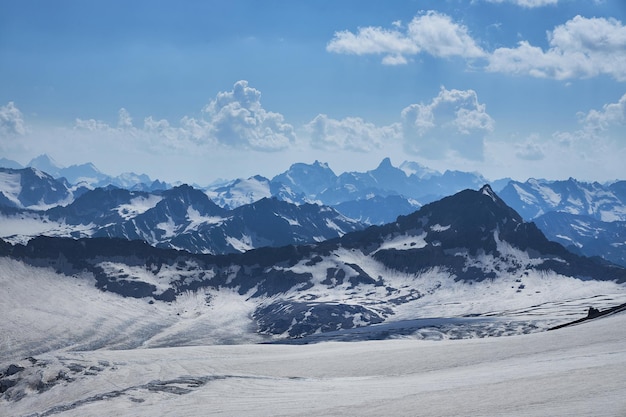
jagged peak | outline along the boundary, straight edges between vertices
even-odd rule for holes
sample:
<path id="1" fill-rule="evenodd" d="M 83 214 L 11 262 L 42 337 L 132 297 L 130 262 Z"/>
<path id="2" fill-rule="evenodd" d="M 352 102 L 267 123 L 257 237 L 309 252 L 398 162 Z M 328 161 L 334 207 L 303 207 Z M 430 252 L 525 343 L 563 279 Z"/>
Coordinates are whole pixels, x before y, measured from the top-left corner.
<path id="1" fill-rule="evenodd" d="M 319 167 L 326 169 L 330 169 L 328 163 L 324 162 L 320 162 L 319 160 L 315 160 L 313 164 L 311 165 Z"/>
<path id="2" fill-rule="evenodd" d="M 489 196 L 494 202 L 498 202 L 499 198 L 493 190 L 489 184 L 485 184 L 479 191 L 481 194 Z"/>
<path id="3" fill-rule="evenodd" d="M 383 169 L 394 168 L 389 157 L 385 157 L 380 163 L 377 168 L 378 169 Z"/>

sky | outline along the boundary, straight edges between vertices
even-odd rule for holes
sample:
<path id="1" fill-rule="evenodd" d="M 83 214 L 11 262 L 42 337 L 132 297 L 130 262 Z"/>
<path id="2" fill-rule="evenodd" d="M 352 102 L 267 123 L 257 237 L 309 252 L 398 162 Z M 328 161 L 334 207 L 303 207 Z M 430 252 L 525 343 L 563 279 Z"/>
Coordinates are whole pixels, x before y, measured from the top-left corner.
<path id="1" fill-rule="evenodd" d="M 132 171 L 163 180 L 207 184 L 219 178 L 231 179 L 259 174 L 271 178 L 298 162 L 326 162 L 335 172 L 372 170 L 387 156 L 395 166 L 411 160 L 433 169 L 475 171 L 493 180 L 508 177 L 522 181 L 533 178 L 609 181 L 626 178 L 626 4 L 623 0 L 412 0 L 388 2 L 369 0 L 300 0 L 158 1 L 0 0 L 0 156 L 25 164 L 44 152 L 62 166 L 91 162 L 110 176 Z"/>

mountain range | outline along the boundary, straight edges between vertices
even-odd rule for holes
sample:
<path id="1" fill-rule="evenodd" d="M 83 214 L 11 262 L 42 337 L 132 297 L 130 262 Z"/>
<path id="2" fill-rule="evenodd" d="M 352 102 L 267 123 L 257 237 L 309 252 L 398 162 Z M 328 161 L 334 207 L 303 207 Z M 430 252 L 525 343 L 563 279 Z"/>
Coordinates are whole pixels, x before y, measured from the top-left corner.
<path id="1" fill-rule="evenodd" d="M 0 230 L 0 236 L 8 238 L 14 235 L 31 236 L 40 233 L 55 236 L 125 236 L 145 239 L 156 245 L 180 248 L 196 252 L 219 253 L 249 249 L 261 245 L 311 242 L 370 225 L 380 225 L 392 222 L 399 216 L 412 213 L 424 204 L 465 189 L 476 189 L 489 182 L 479 174 L 455 171 L 437 172 L 414 162 L 405 162 L 395 168 L 387 157 L 375 169 L 364 172 L 348 172 L 336 175 L 327 164 L 316 161 L 311 164 L 295 163 L 286 171 L 270 179 L 260 176 L 221 182 L 204 188 L 193 186 L 208 196 L 213 203 L 229 211 L 267 199 L 275 199 L 297 206 L 308 207 L 309 226 L 325 228 L 324 215 L 315 220 L 311 219 L 311 204 L 332 208 L 356 224 L 353 228 L 341 226 L 338 234 L 289 232 L 283 227 L 284 236 L 251 238 L 255 231 L 235 230 L 234 219 L 228 225 L 209 222 L 199 229 L 196 221 L 176 217 L 183 223 L 170 227 L 170 235 L 155 226 L 171 224 L 167 218 L 137 226 L 132 220 L 117 217 L 114 224 L 91 223 L 89 218 L 78 219 L 80 212 L 75 210 L 70 223 L 53 224 L 63 218 L 58 209 L 50 219 L 45 213 L 12 215 Z M 563 181 L 529 179 L 525 182 L 504 179 L 491 182 L 492 189 L 527 221 L 534 221 L 546 235 L 582 255 L 599 256 L 625 266 L 626 252 L 622 222 L 626 220 L 626 180 L 607 184 L 586 183 L 571 178 Z M 13 168 L 0 168 L 0 206 L 6 216 L 8 208 L 19 211 L 24 209 L 42 211 L 59 206 L 66 206 L 93 189 L 99 177 L 109 188 L 114 181 L 89 163 L 61 169 L 45 154 L 31 161 L 31 165 L 52 170 L 59 176 L 63 174 L 74 181 L 84 181 L 73 183 L 61 176 L 57 178 L 35 168 L 25 171 Z M 123 183 L 118 176 L 117 188 L 151 193 L 153 202 L 172 185 L 150 180 L 146 175 L 128 174 L 131 179 Z M 17 221 L 23 215 L 31 227 L 21 231 Z M 216 228 L 222 228 L 220 239 L 211 234 Z M 113 209 L 112 202 L 102 202 L 102 207 Z M 51 220 L 47 227 L 42 226 L 42 219 Z M 172 235 L 182 233 L 189 236 L 178 238 Z M 2 160 L 3 164 L 16 166 L 7 160 Z M 579 216 L 575 222 L 571 221 L 571 215 Z M 129 200 L 121 203 L 129 207 Z M 577 225 L 586 224 L 584 230 Z M 140 207 L 130 211 L 144 210 Z"/>
<path id="2" fill-rule="evenodd" d="M 168 188 L 171 186 L 158 180 L 151 180 L 149 176 L 145 174 L 138 174 L 131 172 L 124 173 L 116 176 L 111 176 L 103 173 L 91 162 L 64 167 L 60 165 L 48 155 L 42 154 L 32 159 L 25 167 L 15 161 L 4 158 L 0 158 L 0 167 L 15 169 L 32 168 L 46 173 L 50 176 L 56 179 L 62 179 L 66 182 L 76 187 L 93 188 L 113 185 L 120 188 L 137 189 L 149 191 Z"/>
<path id="3" fill-rule="evenodd" d="M 363 225 L 342 215 L 332 208 L 309 204 L 296 205 L 273 198 L 265 198 L 231 210 L 224 209 L 211 201 L 205 193 L 190 186 L 182 185 L 167 190 L 154 192 L 134 191 L 112 187 L 88 190 L 66 206 L 57 206 L 44 211 L 25 210 L 12 207 L 0 208 L 0 213 L 4 212 L 2 236 L 13 241 L 25 241 L 37 235 L 83 237 L 115 237 L 131 240 L 143 240 L 157 247 L 181 249 L 196 253 L 225 253 L 240 252 L 259 247 L 316 242 L 340 236 L 348 232 L 361 229 Z"/>
<path id="4" fill-rule="evenodd" d="M 152 416 L 163 401 L 176 405 L 176 413 L 197 414 L 199 393 L 207 405 L 244 385 L 253 393 L 244 408 L 231 407 L 235 416 L 279 388 L 289 395 L 280 398 L 308 398 L 311 389 L 335 395 L 337 385 L 366 387 L 369 393 L 395 382 L 385 395 L 407 386 L 423 386 L 426 377 L 438 387 L 456 370 L 454 381 L 484 377 L 486 381 L 467 398 L 499 385 L 503 371 L 511 382 L 532 371 L 517 387 L 535 386 L 539 374 L 542 388 L 568 380 L 567 390 L 579 388 L 572 401 L 590 389 L 575 378 L 595 378 L 594 398 L 614 385 L 607 398 L 622 398 L 622 385 L 601 383 L 619 373 L 624 350 L 620 330 L 619 306 L 626 305 L 626 269 L 599 256 L 585 257 L 582 250 L 594 244 L 599 253 L 615 247 L 611 256 L 620 261 L 619 248 L 599 235 L 622 239 L 609 231 L 622 221 L 606 222 L 587 215 L 550 211 L 528 222 L 488 185 L 463 190 L 413 209 L 402 204 L 410 199 L 394 193 L 341 202 L 340 207 L 363 215 L 359 201 L 371 204 L 370 210 L 392 214 L 395 206 L 411 211 L 383 224 L 369 225 L 348 218 L 332 207 L 310 202 L 311 196 L 325 194 L 312 183 L 305 189 L 257 177 L 212 191 L 186 185 L 151 191 L 114 187 L 78 187 L 32 168 L 0 170 L 0 233 L 0 316 L 0 415 L 49 415 L 62 413 L 109 414 L 113 407 Z M 619 204 L 599 189 L 585 201 L 607 220 L 611 210 L 619 214 Z M 370 363 L 383 364 L 388 380 L 372 380 Z M 538 226 L 544 221 L 571 250 L 545 236 Z M 552 185 L 536 183 L 553 202 L 573 189 L 545 191 Z M 221 206 L 209 197 L 214 191 L 226 201 L 243 203 Z M 411 363 L 411 383 L 397 373 Z M 259 199 L 255 193 L 269 183 L 271 192 Z M 446 363 L 433 378 L 431 363 Z M 329 341 L 383 341 L 374 343 L 318 343 Z M 353 175 L 351 186 L 372 180 Z M 412 402 L 402 407 L 402 414 L 415 409 Z M 232 405 L 238 401 L 231 397 L 223 404 Z M 567 239 L 569 228 L 579 233 Z M 416 338 L 442 343 L 419 343 Z M 495 385 L 492 370 L 500 372 Z M 599 365 L 607 377 L 597 376 Z M 285 200 L 273 195 L 279 189 Z M 475 339 L 459 342 L 442 339 Z M 547 405 L 551 394 L 541 397 Z"/>
<path id="5" fill-rule="evenodd" d="M 393 322 L 407 318 L 423 317 L 446 308 L 455 315 L 488 316 L 496 311 L 530 310 L 581 294 L 598 285 L 618 291 L 626 281 L 626 269 L 597 258 L 588 258 L 571 253 L 558 243 L 549 241 L 533 223 L 526 222 L 497 196 L 488 185 L 477 191 L 467 190 L 426 205 L 410 215 L 398 217 L 395 222 L 348 233 L 340 237 L 306 245 L 289 245 L 277 248 L 267 247 L 226 255 L 205 255 L 170 249 L 155 248 L 142 241 L 125 239 L 36 237 L 24 245 L 2 242 L 0 255 L 36 267 L 51 268 L 58 273 L 75 277 L 76 281 L 127 297 L 152 299 L 156 303 L 173 302 L 191 292 L 205 292 L 209 299 L 224 291 L 232 293 L 254 306 L 248 317 L 256 333 L 279 339 L 313 337 L 317 334 Z M 192 193 L 190 187 L 175 192 Z M 526 322 L 525 326 L 534 327 L 536 323 Z"/>

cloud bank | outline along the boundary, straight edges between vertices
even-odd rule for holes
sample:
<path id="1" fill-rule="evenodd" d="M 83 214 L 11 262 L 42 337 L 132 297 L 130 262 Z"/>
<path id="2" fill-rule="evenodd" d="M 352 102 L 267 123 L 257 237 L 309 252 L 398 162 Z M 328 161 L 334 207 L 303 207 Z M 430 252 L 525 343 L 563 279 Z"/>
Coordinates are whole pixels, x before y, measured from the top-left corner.
<path id="1" fill-rule="evenodd" d="M 406 150 L 412 153 L 422 155 L 432 159 L 442 159 L 448 156 L 452 152 L 469 159 L 482 160 L 484 151 L 484 140 L 487 134 L 493 131 L 495 123 L 491 116 L 486 112 L 486 105 L 479 103 L 477 93 L 472 90 L 448 90 L 443 86 L 438 94 L 429 104 L 413 104 L 402 110 L 401 115 Z"/>
<path id="2" fill-rule="evenodd" d="M 514 48 L 498 48 L 490 56 L 486 71 L 528 75 L 536 77 L 560 79 L 587 78 L 602 75 L 608 75 L 619 81 L 626 81 L 626 27 L 619 21 L 615 19 L 595 18 L 588 18 L 577 16 L 562 25 L 555 27 L 553 31 L 548 32 L 549 48 L 545 51 L 523 40 Z"/>
<path id="3" fill-rule="evenodd" d="M 345 30 L 336 32 L 326 48 L 330 53 L 361 55 L 383 55 L 382 63 L 388 65 L 404 65 L 409 63 L 409 57 L 423 53 L 439 58 L 460 57 L 472 62 L 472 68 L 482 68 L 486 71 L 562 80 L 608 75 L 619 81 L 626 81 L 626 27 L 616 19 L 576 17 L 546 33 L 550 48 L 544 49 L 523 40 L 513 47 L 501 47 L 489 52 L 481 48 L 478 41 L 471 36 L 468 28 L 444 14 L 433 11 L 427 11 L 415 16 L 404 30 L 399 22 L 394 22 L 391 28 L 373 27 L 359 28 L 355 33 Z M 549 0 L 518 0 L 516 4 L 527 7 L 536 7 L 557 3 Z M 504 0 L 491 0 L 499 3 Z"/>
<path id="4" fill-rule="evenodd" d="M 350 117 L 340 120 L 333 119 L 324 114 L 320 114 L 305 126 L 305 130 L 310 136 L 311 146 L 322 149 L 334 149 L 349 150 L 361 152 L 368 152 L 376 149 L 380 149 L 392 142 L 397 142 L 401 137 L 400 127 L 398 123 L 387 126 L 378 127 L 372 123 L 367 122 L 358 117 Z"/>
<path id="5" fill-rule="evenodd" d="M 433 11 L 427 11 L 413 18 L 404 30 L 400 22 L 393 22 L 394 29 L 387 29 L 380 27 L 371 27 L 359 28 L 356 33 L 345 30 L 336 32 L 326 48 L 328 52 L 344 54 L 364 55 L 368 54 L 383 55 L 382 63 L 386 65 L 399 65 L 408 63 L 408 56 L 426 53 L 436 57 L 444 58 L 457 56 L 470 59 L 484 57 L 485 53 L 470 36 L 467 27 L 454 22 L 449 16 Z"/>
<path id="6" fill-rule="evenodd" d="M 486 0 L 487 2 L 492 3 L 509 3 L 526 8 L 531 8 L 542 7 L 552 5 L 556 5 L 559 0 Z"/>
<path id="7" fill-rule="evenodd" d="M 18 136 L 25 135 L 27 131 L 21 111 L 15 106 L 14 102 L 10 101 L 6 106 L 0 106 L 0 134 L 4 136 Z"/>
<path id="8" fill-rule="evenodd" d="M 149 137 L 155 146 L 155 138 L 161 139 L 158 144 L 177 149 L 182 149 L 191 145 L 204 147 L 219 146 L 236 149 L 250 149 L 260 151 L 275 151 L 287 148 L 297 139 L 293 127 L 285 121 L 281 114 L 265 110 L 260 103 L 261 93 L 248 85 L 248 81 L 242 80 L 235 83 L 231 91 L 221 92 L 203 108 L 201 118 L 185 116 L 175 125 L 164 119 L 156 119 L 149 115 L 143 121 L 143 127 L 136 127 L 128 111 L 124 108 L 119 110 L 117 126 L 111 126 L 103 121 L 92 119 L 75 119 L 75 129 L 111 135 L 121 135 L 142 138 Z"/>

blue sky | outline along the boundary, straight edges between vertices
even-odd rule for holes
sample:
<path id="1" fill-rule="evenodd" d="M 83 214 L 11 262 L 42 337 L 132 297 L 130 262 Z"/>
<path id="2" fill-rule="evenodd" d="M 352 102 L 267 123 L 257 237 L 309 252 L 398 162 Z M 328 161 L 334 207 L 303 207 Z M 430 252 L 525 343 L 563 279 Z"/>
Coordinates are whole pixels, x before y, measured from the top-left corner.
<path id="1" fill-rule="evenodd" d="M 144 172 L 155 178 L 207 184 L 215 179 L 278 174 L 295 162 L 324 161 L 337 172 L 372 169 L 387 155 L 396 166 L 407 159 L 438 170 L 455 169 L 480 172 L 492 180 L 500 177 L 599 180 L 626 179 L 626 3 L 620 0 L 501 0 L 373 1 L 369 0 L 265 1 L 15 1 L 0 0 L 0 156 L 24 163 L 44 152 L 64 166 L 90 161 L 107 173 Z"/>

